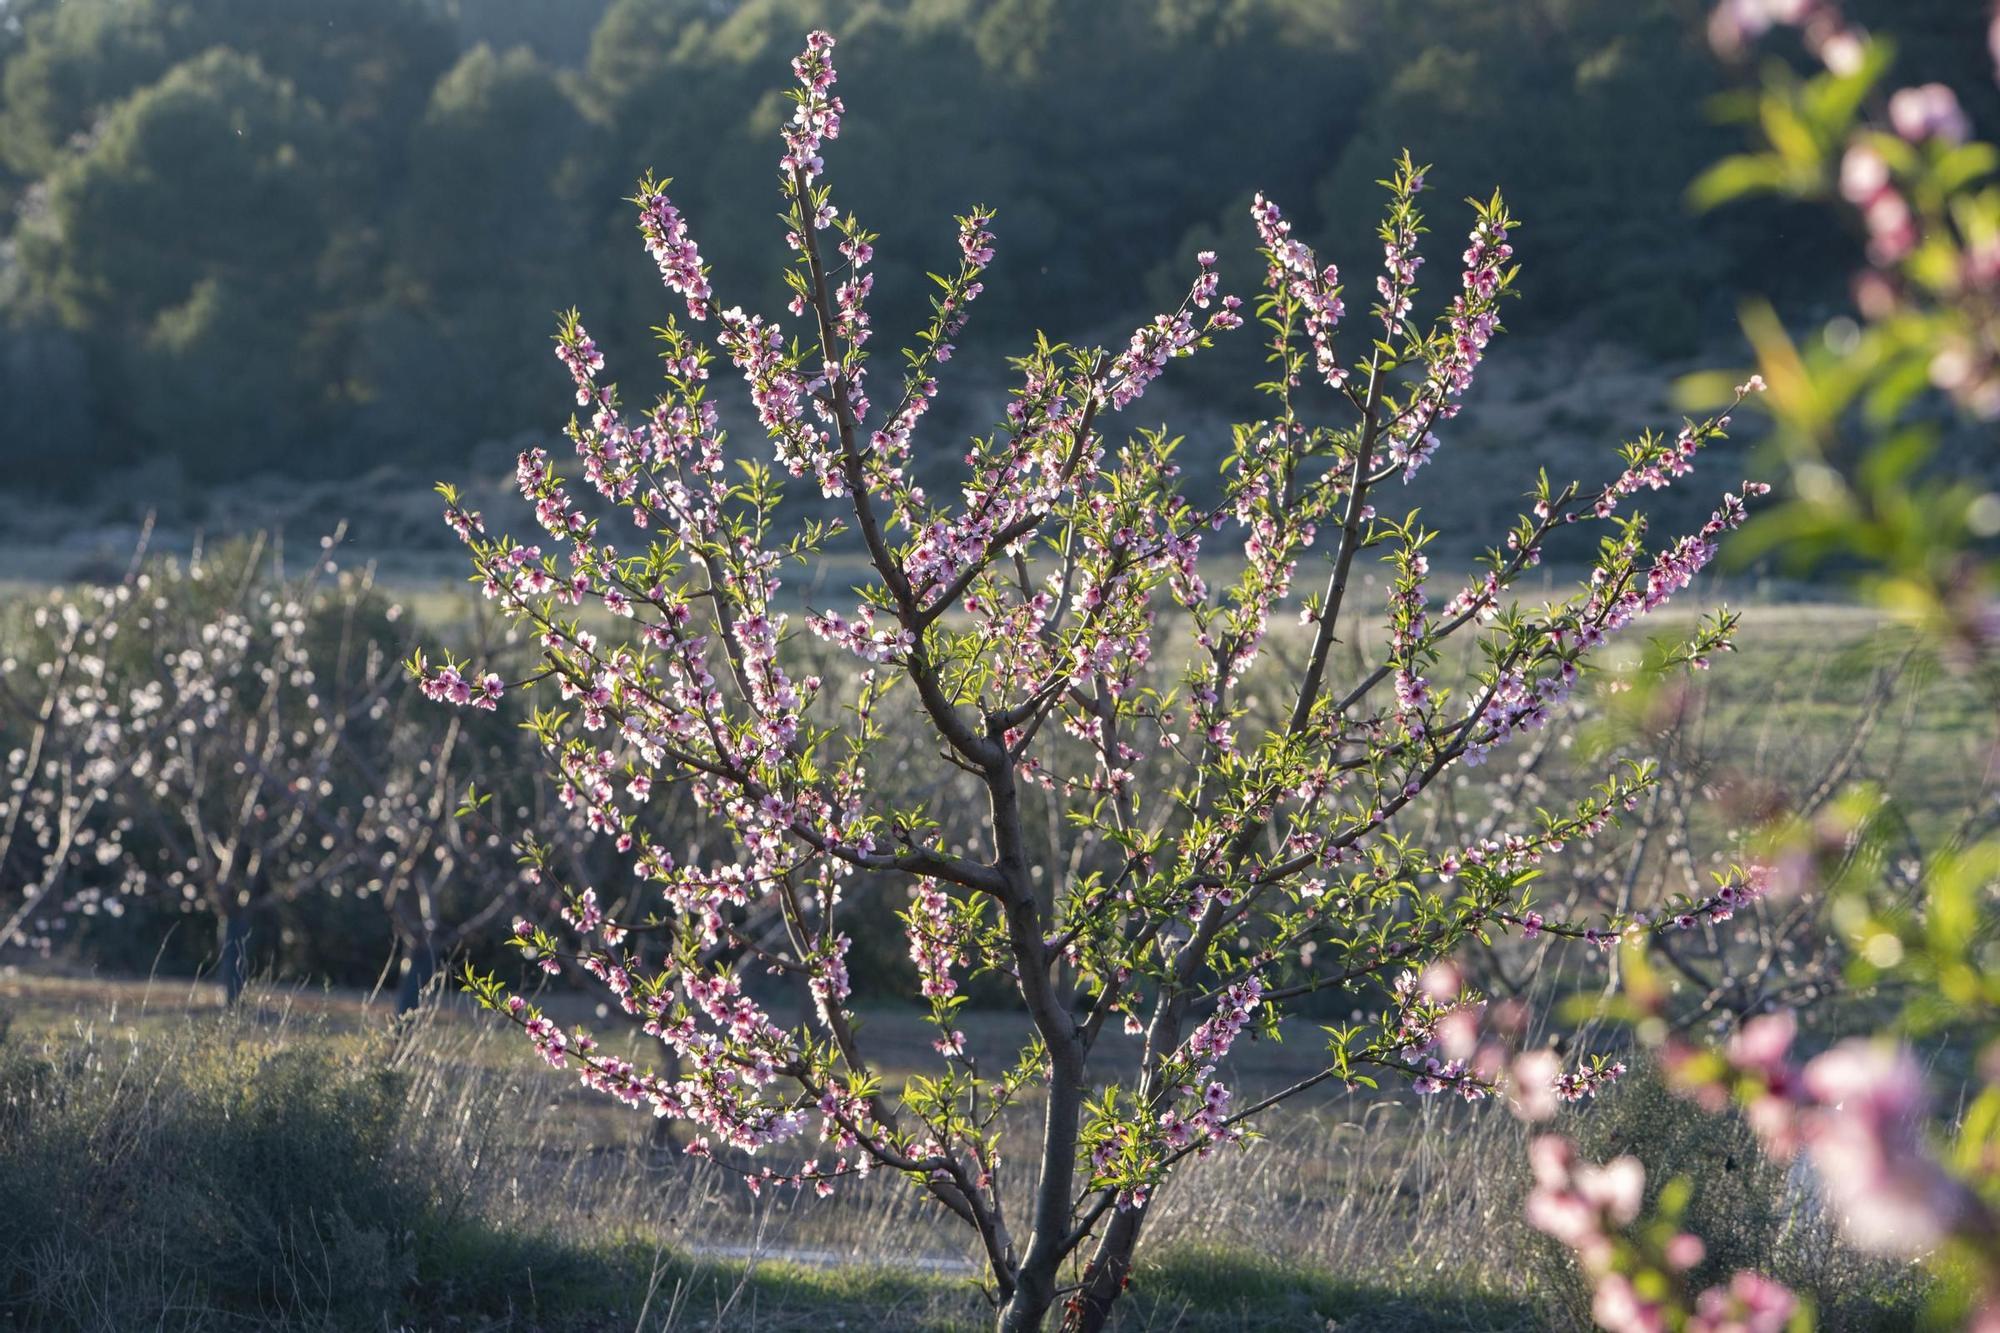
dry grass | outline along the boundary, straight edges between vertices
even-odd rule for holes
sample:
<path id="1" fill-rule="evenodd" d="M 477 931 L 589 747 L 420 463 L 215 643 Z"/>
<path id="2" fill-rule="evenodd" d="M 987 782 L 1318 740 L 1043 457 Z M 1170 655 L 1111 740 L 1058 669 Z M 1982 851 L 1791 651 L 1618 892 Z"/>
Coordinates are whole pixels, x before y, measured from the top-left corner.
<path id="1" fill-rule="evenodd" d="M 651 1146 L 650 1119 L 610 1104 L 541 1066 L 510 1031 L 449 1001 L 401 1022 L 351 996 L 261 988 L 234 1014 L 180 985 L 11 977 L 0 982 L 10 1030 L 0 1049 L 0 1192 L 33 1182 L 34 1210 L 1 1223 L 0 1328 L 595 1329 L 974 1329 L 989 1321 L 965 1237 L 905 1183 L 879 1176 L 822 1201 L 751 1197 L 729 1170 Z M 1142 1273 L 1118 1325 L 1123 1329 L 1500 1330 L 1582 1327 L 1570 1263 L 1520 1225 L 1523 1131 L 1504 1114 L 1433 1100 L 1414 1105 L 1341 1092 L 1287 1119 L 1269 1141 L 1194 1164 L 1161 1195 Z M 1806 1199 L 1768 1182 L 1705 1183 L 1710 1234 L 1721 1252 L 1808 1277 L 1854 1315 L 1843 1327 L 1892 1327 L 1908 1292 L 1833 1246 Z M 1575 1124 L 1604 1151 L 1670 1149 L 1655 1174 L 1713 1167 L 1733 1151 L 1729 1127 L 1641 1089 Z M 1273 1081 L 1298 1057 L 1260 1043 L 1237 1073 L 1246 1084 Z M 916 1018 L 878 1011 L 871 1025 L 890 1048 L 923 1040 Z"/>
<path id="2" fill-rule="evenodd" d="M 822 1202 L 750 1197 L 731 1171 L 657 1146 L 653 1123 L 544 1068 L 511 1032 L 448 996 L 408 1022 L 352 993 L 264 986 L 226 1013 L 207 984 L 0 975 L 0 1314 L 0 1329 L 246 1328 L 681 1329 L 981 1328 L 989 1322 L 968 1238 L 903 1182 L 877 1176 Z M 1160 1195 L 1137 1288 L 1120 1316 L 1125 1329 L 1487 1330 L 1583 1327 L 1578 1281 L 1569 1261 L 1520 1225 L 1523 1131 L 1501 1112 L 1332 1091 L 1275 1122 L 1271 1140 L 1193 1164 Z M 1639 1085 L 1571 1124 L 1595 1155 L 1637 1151 L 1657 1179 L 1693 1175 L 1700 1225 L 1717 1256 L 1776 1270 L 1815 1292 L 1835 1328 L 1908 1327 L 1909 1275 L 1860 1263 L 1833 1242 L 1803 1182 L 1759 1173 L 1740 1131 Z M 1759 607 L 1746 622 L 1742 652 L 1710 674 L 1707 719 L 1715 762 L 1785 781 L 1819 772 L 1846 741 L 1857 698 L 1897 647 L 1870 612 L 1838 608 Z M 1904 711 L 1869 740 L 1860 770 L 1890 775 L 1913 808 L 1947 817 L 1962 808 L 1985 733 L 1947 682 L 1917 678 Z M 1231 1079 L 1249 1097 L 1319 1069 L 1319 1034 L 1304 1020 L 1286 1027 L 1284 1043 L 1243 1043 Z M 890 1084 L 935 1062 L 921 1014 L 868 1009 L 863 1043 Z M 974 1053 L 996 1060 L 1019 1044 L 1021 1019 L 1005 1012 L 967 1012 L 962 1021 Z M 1020 1197 L 1035 1131 L 1032 1105 L 1009 1129 L 1003 1178 Z M 592 999 L 556 992 L 546 1004 L 563 1022 L 592 1020 Z M 1113 1034 L 1100 1055 L 1107 1070 L 1134 1060 L 1132 1044 Z M 1271 669 L 1282 670 L 1287 644 L 1275 634 Z"/>

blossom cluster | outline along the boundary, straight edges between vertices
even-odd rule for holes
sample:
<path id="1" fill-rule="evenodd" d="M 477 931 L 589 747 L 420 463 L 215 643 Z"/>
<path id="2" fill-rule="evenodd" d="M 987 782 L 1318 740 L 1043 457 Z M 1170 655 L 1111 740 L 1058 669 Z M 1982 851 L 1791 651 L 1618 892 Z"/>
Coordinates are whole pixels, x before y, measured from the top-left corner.
<path id="1" fill-rule="evenodd" d="M 1572 1249 L 1593 1282 L 1592 1318 L 1609 1333 L 1780 1333 L 1791 1328 L 1802 1307 L 1796 1295 L 1779 1283 L 1749 1270 L 1735 1272 L 1728 1281 L 1690 1293 L 1686 1275 L 1704 1260 L 1707 1251 L 1700 1238 L 1675 1226 L 1672 1217 L 1641 1228 L 1646 1171 L 1637 1159 L 1627 1155 L 1597 1166 L 1580 1160 L 1573 1143 L 1558 1135 L 1539 1135 L 1529 1146 L 1535 1186 L 1526 1203 L 1527 1222 Z"/>
<path id="2" fill-rule="evenodd" d="M 1886 65 L 1882 47 L 1833 0 L 1724 0 L 1711 14 L 1710 38 L 1723 53 L 1736 56 L 1773 28 L 1795 28 L 1835 96 L 1820 98 L 1809 83 L 1800 94 L 1810 132 L 1838 155 L 1821 190 L 1852 208 L 1866 236 L 1868 267 L 1854 278 L 1855 298 L 1863 319 L 1891 334 L 1884 342 L 1892 357 L 1915 355 L 1933 383 L 1982 419 L 2000 416 L 2000 240 L 1995 239 L 2000 206 L 1980 184 L 1993 174 L 1992 147 L 1974 141 L 1972 120 L 1951 87 L 1934 81 L 1903 86 L 1864 101 Z M 1841 119 L 1820 126 L 1811 112 L 1818 106 L 1847 108 Z M 1817 174 L 1797 167 L 1779 179 L 1797 181 Z M 1993 39 L 2000 44 L 2000 17 L 1994 18 Z"/>
<path id="3" fill-rule="evenodd" d="M 1713 1110 L 1738 1100 L 1766 1152 L 1783 1161 L 1803 1149 L 1810 1154 L 1846 1237 L 1867 1250 L 1914 1257 L 1928 1252 L 1956 1233 L 1983 1234 L 1994 1223 L 1982 1201 L 1943 1166 L 1924 1144 L 1928 1099 L 1921 1065 L 1909 1048 L 1884 1040 L 1851 1038 L 1799 1065 L 1792 1053 L 1798 1022 L 1790 1011 L 1780 1011 L 1753 1018 L 1717 1053 L 1670 1046 L 1666 1056 L 1669 1069 L 1689 1095 Z"/>

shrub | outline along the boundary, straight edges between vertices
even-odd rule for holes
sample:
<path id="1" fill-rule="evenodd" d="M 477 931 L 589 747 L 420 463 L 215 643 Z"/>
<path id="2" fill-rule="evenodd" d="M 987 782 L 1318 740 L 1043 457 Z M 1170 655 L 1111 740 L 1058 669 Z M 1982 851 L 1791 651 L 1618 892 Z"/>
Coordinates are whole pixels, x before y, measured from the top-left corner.
<path id="1" fill-rule="evenodd" d="M 0 1306 L 28 1316 L 28 1326 L 123 1327 L 150 1325 L 167 1310 L 348 1325 L 372 1324 L 415 1276 L 415 1242 L 430 1203 L 397 1169 L 390 1150 L 403 1112 L 401 1081 L 378 1060 L 256 1035 L 248 1023 L 192 1024 L 153 1042 L 0 1043 L 0 1195 L 10 1202 L 0 1213 Z"/>

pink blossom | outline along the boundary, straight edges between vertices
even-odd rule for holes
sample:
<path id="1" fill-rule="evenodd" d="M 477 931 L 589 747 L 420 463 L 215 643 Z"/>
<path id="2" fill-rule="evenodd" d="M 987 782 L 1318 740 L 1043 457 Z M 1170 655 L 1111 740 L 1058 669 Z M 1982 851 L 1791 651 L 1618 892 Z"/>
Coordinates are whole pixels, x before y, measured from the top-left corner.
<path id="1" fill-rule="evenodd" d="M 1921 1071 L 1908 1048 L 1853 1038 L 1811 1061 L 1803 1072 L 1804 1089 L 1819 1104 L 1805 1137 L 1831 1201 L 1839 1209 L 1845 1234 L 1865 1249 L 1914 1256 L 1933 1248 L 1964 1216 L 1966 1205 L 1962 1190 L 1922 1146 L 1923 1112 L 1927 1103 Z"/>
<path id="2" fill-rule="evenodd" d="M 1890 97 L 1888 109 L 1891 123 L 1899 135 L 1913 142 L 1936 138 L 1952 143 L 1962 143 L 1970 134 L 1970 124 L 1953 91 L 1941 82 L 1899 89 Z"/>

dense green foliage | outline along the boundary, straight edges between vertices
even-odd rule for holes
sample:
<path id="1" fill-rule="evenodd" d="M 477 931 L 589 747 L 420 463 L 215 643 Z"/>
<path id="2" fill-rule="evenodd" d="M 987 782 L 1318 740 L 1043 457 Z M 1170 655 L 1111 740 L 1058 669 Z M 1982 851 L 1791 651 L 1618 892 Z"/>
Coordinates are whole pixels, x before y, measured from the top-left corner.
<path id="1" fill-rule="evenodd" d="M 782 110 L 765 91 L 804 29 L 823 24 L 842 34 L 849 88 L 875 109 L 849 157 L 848 197 L 884 230 L 883 254 L 948 259 L 951 216 L 976 200 L 999 208 L 1000 267 L 973 329 L 977 347 L 1017 350 L 1035 328 L 1074 338 L 1154 309 L 1171 281 L 1154 260 L 1215 244 L 1240 286 L 1256 268 L 1240 206 L 1256 188 L 1306 203 L 1306 232 L 1365 236 L 1379 166 L 1406 143 L 1450 193 L 1498 185 L 1538 226 L 1517 238 L 1535 293 L 1515 322 L 1546 330 L 1573 324 L 1657 350 L 1682 350 L 1730 328 L 1735 288 L 1816 287 L 1845 266 L 1840 234 L 1773 210 L 1691 220 L 1681 200 L 1687 180 L 1736 140 L 1707 104 L 1728 81 L 1701 44 L 1698 15 L 1672 1 L 1513 0 L 620 0 L 543 8 L 513 0 L 356 0 L 333 9 L 302 0 L 9 0 L 0 6 L 0 204 L 0 458 L 33 481 L 81 489 L 109 469 L 169 458 L 197 482 L 268 470 L 350 476 L 376 464 L 458 458 L 474 443 L 542 427 L 563 372 L 546 353 L 553 309 L 581 304 L 618 364 L 636 368 L 660 303 L 616 201 L 646 169 L 673 174 L 727 302 L 775 310 L 784 297 L 755 283 L 776 236 L 719 220 L 756 215 L 769 191 L 764 144 Z M 1926 0 L 1894 14 L 1931 77 L 1978 58 L 1975 7 Z M 883 266 L 875 305 L 887 328 L 909 323 L 926 289 L 920 268 Z M 1367 270 L 1373 254 L 1334 254 Z"/>

